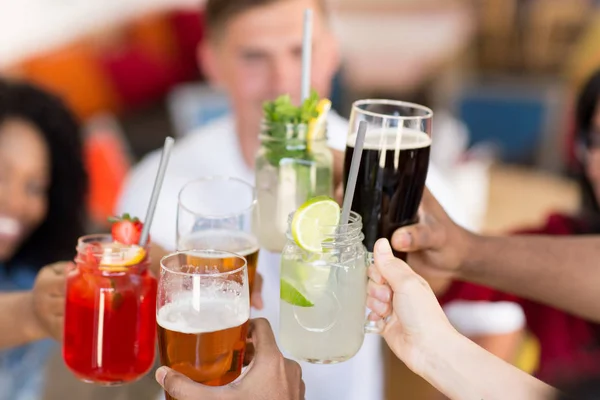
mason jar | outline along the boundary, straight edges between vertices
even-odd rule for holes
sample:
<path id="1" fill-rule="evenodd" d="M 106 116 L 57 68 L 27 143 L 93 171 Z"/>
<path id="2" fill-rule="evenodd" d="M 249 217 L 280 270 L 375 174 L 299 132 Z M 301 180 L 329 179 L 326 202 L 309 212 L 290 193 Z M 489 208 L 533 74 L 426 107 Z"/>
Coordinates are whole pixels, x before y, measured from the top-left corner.
<path id="1" fill-rule="evenodd" d="M 151 369 L 155 358 L 157 281 L 150 269 L 149 244 L 137 259 L 132 257 L 132 251 L 141 249 L 126 245 L 115 244 L 110 233 L 79 237 L 74 267 L 67 273 L 65 317 L 63 345 L 63 357 L 67 366 L 79 380 L 105 386 L 120 385 L 138 380 Z"/>
<path id="2" fill-rule="evenodd" d="M 258 235 L 261 246 L 272 252 L 281 252 L 285 244 L 288 215 L 299 207 L 310 198 L 322 195 L 333 196 L 333 156 L 327 144 L 326 131 L 326 123 L 311 131 L 308 124 L 271 124 L 263 123 L 260 137 L 261 145 L 256 158 L 256 180 L 255 185 L 257 192 Z"/>
<path id="3" fill-rule="evenodd" d="M 331 364 L 345 361 L 355 356 L 363 344 L 365 333 L 379 333 L 374 325 L 366 321 L 367 284 L 368 280 L 367 271 L 372 262 L 372 257 L 363 244 L 362 221 L 359 214 L 352 212 L 347 225 L 322 227 L 323 246 L 321 252 L 315 253 L 305 251 L 298 246 L 288 230 L 288 238 L 282 254 L 281 264 L 280 315 L 280 338 L 282 347 L 296 358 L 308 362 L 320 364 Z M 289 220 L 290 225 L 293 216 Z"/>

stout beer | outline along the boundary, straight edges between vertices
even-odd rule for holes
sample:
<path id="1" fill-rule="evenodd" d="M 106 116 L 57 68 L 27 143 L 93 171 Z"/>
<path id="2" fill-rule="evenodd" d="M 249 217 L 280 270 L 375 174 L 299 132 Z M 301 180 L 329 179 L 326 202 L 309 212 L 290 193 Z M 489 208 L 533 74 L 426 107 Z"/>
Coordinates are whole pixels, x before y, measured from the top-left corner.
<path id="1" fill-rule="evenodd" d="M 424 132 L 414 129 L 398 127 L 368 131 L 365 141 L 352 206 L 352 210 L 361 215 L 363 220 L 364 245 L 372 252 L 376 240 L 380 238 L 390 239 L 396 229 L 417 222 L 417 214 L 424 190 L 430 155 L 431 138 Z M 357 135 L 349 135 L 345 158 L 345 181 L 347 181 Z M 396 254 L 404 259 L 406 254 Z"/>

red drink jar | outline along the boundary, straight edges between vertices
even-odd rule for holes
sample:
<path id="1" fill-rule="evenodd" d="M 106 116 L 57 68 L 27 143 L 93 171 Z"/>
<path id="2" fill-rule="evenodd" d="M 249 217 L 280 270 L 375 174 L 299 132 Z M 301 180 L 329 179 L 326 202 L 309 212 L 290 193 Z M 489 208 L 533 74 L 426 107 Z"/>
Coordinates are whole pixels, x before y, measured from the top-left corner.
<path id="1" fill-rule="evenodd" d="M 67 280 L 63 355 L 66 365 L 81 381 L 110 386 L 132 382 L 144 376 L 151 368 L 155 359 L 157 281 L 149 269 L 148 249 L 116 243 L 109 234 L 82 236 L 78 242 L 75 268 L 68 273 Z"/>

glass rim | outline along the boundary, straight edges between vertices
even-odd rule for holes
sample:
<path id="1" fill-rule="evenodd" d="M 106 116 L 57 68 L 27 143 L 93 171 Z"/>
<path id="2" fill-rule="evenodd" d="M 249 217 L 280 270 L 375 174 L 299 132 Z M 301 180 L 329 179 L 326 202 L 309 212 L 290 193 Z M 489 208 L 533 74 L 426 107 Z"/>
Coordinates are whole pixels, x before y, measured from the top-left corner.
<path id="1" fill-rule="evenodd" d="M 182 250 L 167 254 L 161 258 L 160 263 L 161 270 L 164 270 L 171 274 L 186 276 L 220 277 L 234 275 L 247 270 L 247 259 L 239 254 L 217 249 L 189 249 L 187 250 Z M 233 270 L 221 272 L 201 273 L 203 274 L 175 271 L 164 264 L 164 261 L 177 256 L 189 254 L 190 253 L 203 253 L 224 254 L 229 256 L 225 258 L 235 258 L 243 260 L 243 265 Z"/>
<path id="2" fill-rule="evenodd" d="M 383 99 L 364 99 L 353 102 L 352 106 L 352 112 L 356 112 L 362 114 L 380 118 L 384 118 L 401 121 L 409 121 L 430 119 L 434 116 L 433 110 L 425 106 L 415 103 L 397 100 Z M 423 111 L 426 115 L 418 116 L 399 116 L 389 115 L 361 109 L 360 107 L 368 104 L 373 104 L 392 105 L 402 107 L 407 107 Z"/>
<path id="3" fill-rule="evenodd" d="M 347 224 L 329 225 L 323 225 L 322 228 L 341 227 L 349 227 L 356 226 L 356 224 L 361 223 L 362 225 L 362 216 L 358 213 L 354 211 L 350 211 L 349 215 L 349 219 Z M 288 216 L 288 223 L 291 223 L 296 212 L 297 211 L 292 211 Z"/>
<path id="4" fill-rule="evenodd" d="M 215 175 L 216 176 L 208 176 L 195 179 L 186 183 L 180 190 L 178 194 L 178 206 L 182 208 L 186 211 L 197 216 L 208 219 L 219 219 L 233 217 L 250 212 L 257 205 L 257 199 L 256 188 L 252 185 L 244 180 L 236 177 Z M 234 182 L 241 184 L 250 190 L 252 194 L 252 200 L 249 206 L 236 212 L 217 214 L 205 214 L 194 211 L 184 204 L 183 203 L 181 198 L 184 190 L 192 185 L 200 183 L 211 182 L 211 181 Z"/>
<path id="5" fill-rule="evenodd" d="M 79 251 L 89 246 L 93 245 L 92 239 L 99 239 L 94 242 L 107 243 L 115 243 L 116 241 L 112 238 L 112 234 L 108 233 L 95 233 L 91 234 L 84 235 L 79 237 L 77 241 L 76 250 Z M 133 246 L 139 246 L 139 244 L 135 244 L 129 245 L 122 244 L 124 247 L 121 253 L 126 251 L 125 247 L 129 248 Z M 99 254 L 104 254 L 102 253 L 94 253 L 94 255 Z M 145 247 L 147 250 L 149 243 Z"/>

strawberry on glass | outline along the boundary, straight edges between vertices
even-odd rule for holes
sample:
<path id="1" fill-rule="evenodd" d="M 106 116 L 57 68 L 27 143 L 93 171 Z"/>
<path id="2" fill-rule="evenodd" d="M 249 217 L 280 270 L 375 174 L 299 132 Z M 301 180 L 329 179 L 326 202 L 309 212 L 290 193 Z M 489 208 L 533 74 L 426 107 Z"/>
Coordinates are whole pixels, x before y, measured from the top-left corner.
<path id="1" fill-rule="evenodd" d="M 147 373 L 153 365 L 155 353 L 156 325 L 155 321 L 157 281 L 149 269 L 148 246 L 144 248 L 137 245 L 143 225 L 140 221 L 125 215 L 113 222 L 112 234 L 91 235 L 80 238 L 77 246 L 76 267 L 68 273 L 63 352 L 63 356 L 67 366 L 81 381 L 110 386 L 135 381 Z"/>

